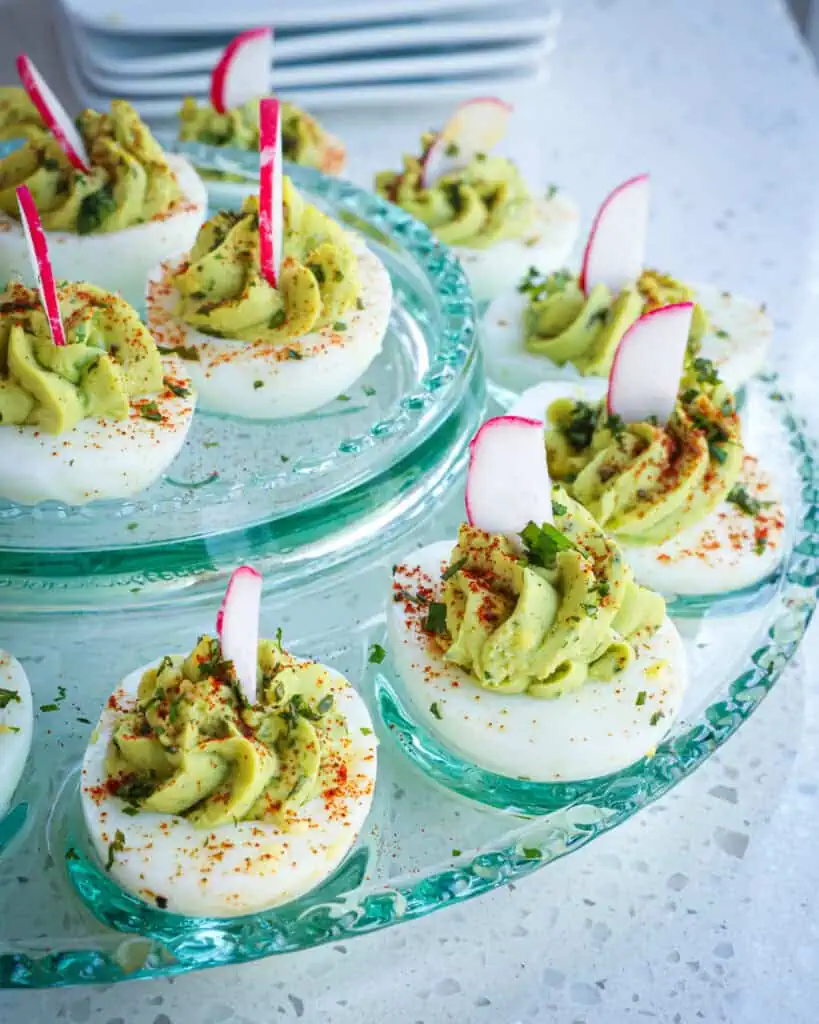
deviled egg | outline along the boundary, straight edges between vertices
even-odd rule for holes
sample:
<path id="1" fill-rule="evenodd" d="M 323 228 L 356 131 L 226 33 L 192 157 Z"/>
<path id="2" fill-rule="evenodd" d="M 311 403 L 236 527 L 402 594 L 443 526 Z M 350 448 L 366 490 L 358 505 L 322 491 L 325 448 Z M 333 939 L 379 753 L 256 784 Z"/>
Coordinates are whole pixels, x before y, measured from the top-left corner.
<path id="1" fill-rule="evenodd" d="M 651 753 L 678 715 L 687 680 L 683 645 L 659 595 L 637 584 L 619 547 L 563 488 L 549 485 L 542 443 L 543 423 L 513 416 L 487 421 L 473 442 L 467 490 L 468 523 L 461 526 L 457 539 L 410 552 L 394 570 L 388 613 L 388 637 L 392 663 L 422 723 L 463 759 L 506 777 L 542 782 L 578 781 L 616 772 Z"/>
<path id="2" fill-rule="evenodd" d="M 641 314 L 671 303 L 694 302 L 688 348 L 692 356 L 699 355 L 713 362 L 728 387 L 735 392 L 762 369 L 772 337 L 772 322 L 764 306 L 733 294 L 702 285 L 690 286 L 667 274 L 644 268 L 645 228 L 643 213 L 647 214 L 648 176 L 640 176 L 619 187 L 604 202 L 592 228 L 579 275 L 565 268 L 546 274 L 533 266 L 515 282 L 514 288 L 490 304 L 482 323 L 482 343 L 489 377 L 510 390 L 522 390 L 543 379 L 576 379 L 578 375 L 607 377 L 620 339 Z M 640 203 L 640 212 L 627 207 Z"/>
<path id="3" fill-rule="evenodd" d="M 88 746 L 83 763 L 81 798 L 85 821 L 96 853 L 111 877 L 140 900 L 171 912 L 194 916 L 229 917 L 257 912 L 296 899 L 332 874 L 352 846 L 372 805 L 376 774 L 376 742 L 365 704 L 345 677 L 327 666 L 293 657 L 277 641 L 259 640 L 245 608 L 232 621 L 252 655 L 228 649 L 228 612 L 225 608 L 219 622 L 221 641 L 204 635 L 188 655 L 169 655 L 127 676 L 109 699 Z M 233 577 L 245 575 L 252 587 L 251 569 L 243 566 Z"/>
<path id="4" fill-rule="evenodd" d="M 0 282 L 18 277 L 26 283 L 34 284 L 24 230 L 19 220 L 15 188 L 24 184 L 32 191 L 47 236 L 56 279 L 86 280 L 110 292 L 118 292 L 131 304 L 141 308 L 149 270 L 161 260 L 179 256 L 190 248 L 206 215 L 207 197 L 204 184 L 186 159 L 164 152 L 131 106 L 124 100 L 113 100 L 109 114 L 85 110 L 76 121 L 90 164 L 86 171 L 76 169 L 55 137 L 33 139 L 0 161 Z"/>
<path id="5" fill-rule="evenodd" d="M 48 130 L 34 105 L 29 98 L 24 89 L 18 86 L 0 86 L 0 141 L 24 139 L 43 140 L 49 136 Z"/>
<path id="6" fill-rule="evenodd" d="M 27 675 L 18 661 L 8 652 L 0 650 L 0 820 L 9 809 L 14 792 L 21 777 L 31 745 L 33 732 L 33 718 L 32 697 Z"/>
<path id="7" fill-rule="evenodd" d="M 392 294 L 389 275 L 378 257 L 358 238 L 302 198 L 287 177 L 283 178 L 284 246 L 278 287 L 271 286 L 261 271 L 258 199 L 248 196 L 240 212 L 221 211 L 205 223 L 190 253 L 181 260 L 163 263 L 152 272 L 148 289 L 148 324 L 160 345 L 179 353 L 198 391 L 201 410 L 256 420 L 277 419 L 309 413 L 344 392 L 363 374 L 381 350 L 389 318 Z"/>
<path id="8" fill-rule="evenodd" d="M 57 291 L 66 344 L 54 345 L 37 291 L 13 282 L 0 297 L 0 498 L 31 505 L 50 500 L 78 506 L 94 499 L 131 497 L 147 487 L 162 474 L 180 451 L 192 421 L 195 401 L 189 379 L 180 372 L 178 361 L 170 359 L 164 362 L 149 332 L 125 300 L 90 284 L 63 284 Z"/>
<path id="9" fill-rule="evenodd" d="M 759 459 L 745 451 L 734 397 L 712 365 L 701 357 L 689 361 L 681 380 L 672 378 L 668 415 L 652 403 L 637 412 L 632 393 L 664 391 L 660 365 L 673 346 L 673 339 L 656 334 L 630 359 L 625 350 L 652 321 L 672 318 L 683 306 L 666 307 L 641 318 L 621 341 L 605 400 L 555 396 L 560 384 L 544 384 L 524 395 L 514 409 L 517 415 L 544 409 L 548 425 L 545 440 L 550 475 L 581 503 L 622 548 L 638 580 L 668 596 L 708 596 L 736 592 L 773 577 L 784 554 L 785 515 L 781 493 Z M 678 342 L 684 351 L 685 332 Z M 629 390 L 625 401 L 617 395 Z"/>
<path id="10" fill-rule="evenodd" d="M 488 151 L 504 136 L 510 108 L 499 100 L 482 98 L 460 106 L 442 131 L 423 135 L 420 156 L 405 155 L 403 171 L 376 174 L 376 191 L 426 224 L 441 241 L 450 246 L 462 265 L 477 302 L 485 302 L 513 288 L 531 265 L 546 274 L 563 265 L 574 243 L 578 225 L 578 209 L 566 195 L 552 186 L 544 196 L 533 195 L 513 161 Z"/>

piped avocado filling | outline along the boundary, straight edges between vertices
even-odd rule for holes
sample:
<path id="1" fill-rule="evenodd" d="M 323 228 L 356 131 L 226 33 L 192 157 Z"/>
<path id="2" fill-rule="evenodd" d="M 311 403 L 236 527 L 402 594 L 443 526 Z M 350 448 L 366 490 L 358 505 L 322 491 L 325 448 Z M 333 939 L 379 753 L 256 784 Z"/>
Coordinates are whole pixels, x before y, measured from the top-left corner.
<path id="1" fill-rule="evenodd" d="M 522 554 L 504 536 L 491 535 L 464 523 L 444 577 L 441 621 L 431 612 L 426 624 L 447 660 L 466 670 L 476 685 L 492 692 L 554 698 L 583 686 L 588 681 L 608 681 L 625 671 L 635 658 L 634 644 L 654 632 L 665 619 L 664 599 L 636 583 L 616 543 L 599 528 L 590 515 L 559 487 L 553 491 L 554 525 L 530 523 L 522 534 Z"/>
<path id="2" fill-rule="evenodd" d="M 279 641 L 261 640 L 258 647 L 258 702 L 250 707 L 239 690 L 232 664 L 222 658 L 219 641 L 204 635 L 187 657 L 169 656 L 144 674 L 139 685 L 136 708 L 123 713 L 117 723 L 107 755 L 106 788 L 138 810 L 181 815 L 197 828 L 206 829 L 237 821 L 271 822 L 284 828 L 295 823 L 300 807 L 322 792 L 329 798 L 346 770 L 348 741 L 345 718 L 336 711 L 331 679 L 323 665 L 299 661 L 281 649 Z"/>
<path id="3" fill-rule="evenodd" d="M 283 251 L 277 288 L 270 285 L 261 272 L 258 201 L 255 195 L 247 198 L 240 212 L 221 211 L 204 224 L 186 261 L 172 274 L 172 283 L 180 295 L 175 314 L 202 333 L 250 342 L 276 343 L 298 338 L 338 322 L 345 312 L 356 306 L 361 290 L 357 257 L 345 232 L 338 224 L 302 198 L 285 175 L 283 182 L 284 227 Z"/>
<path id="4" fill-rule="evenodd" d="M 596 284 L 586 296 L 574 275 L 563 269 L 544 277 L 533 267 L 519 286 L 519 291 L 527 296 L 528 302 L 524 315 L 525 344 L 528 351 L 544 355 L 559 366 L 570 362 L 585 376 L 608 376 L 619 341 L 641 315 L 660 306 L 695 299 L 692 290 L 669 276 L 648 270 L 643 273 L 635 286 L 615 295 L 603 284 Z M 708 328 L 706 313 L 695 303 L 689 339 L 689 355 L 693 358 L 698 351 L 701 339 Z"/>
<path id="5" fill-rule="evenodd" d="M 152 336 L 129 304 L 119 296 L 87 284 L 62 284 L 58 292 L 67 345 L 60 347 L 54 346 L 37 291 L 13 282 L 0 297 L 0 425 L 33 425 L 52 435 L 67 432 L 85 418 L 109 418 L 121 421 L 129 416 L 132 398 L 160 393 L 174 382 L 164 382 L 161 357 Z"/>
<path id="6" fill-rule="evenodd" d="M 706 359 L 694 358 L 683 378 L 674 413 L 666 427 L 650 422 L 627 424 L 607 414 L 604 403 L 591 404 L 567 398 L 554 401 L 547 410 L 546 448 L 550 473 L 605 529 L 623 543 L 659 545 L 705 517 L 729 496 L 742 467 L 744 452 L 734 398 Z"/>
<path id="7" fill-rule="evenodd" d="M 200 105 L 190 97 L 184 100 L 179 113 L 179 137 L 181 141 L 192 141 L 219 147 L 229 147 L 256 152 L 259 147 L 259 99 L 254 99 L 221 115 L 209 104 Z M 321 168 L 326 144 L 326 133 L 317 120 L 291 103 L 283 103 L 281 109 L 283 159 L 305 166 Z"/>
<path id="8" fill-rule="evenodd" d="M 405 154 L 403 172 L 379 172 L 375 178 L 376 191 L 427 225 L 444 244 L 473 248 L 485 248 L 503 240 L 520 238 L 532 227 L 533 200 L 520 173 L 513 163 L 504 157 L 479 154 L 466 167 L 444 175 L 429 188 L 422 184 L 424 154 L 436 139 L 436 134 L 426 133 L 422 138 L 423 151 L 420 157 Z"/>
<path id="9" fill-rule="evenodd" d="M 86 110 L 77 117 L 77 127 L 85 143 L 91 165 L 88 175 L 73 167 L 62 149 L 50 135 L 35 137 L 0 161 L 0 210 L 15 218 L 19 217 L 15 188 L 24 184 L 31 190 L 45 230 L 89 234 L 112 232 L 169 215 L 184 198 L 174 173 L 168 163 L 164 152 L 133 108 L 124 100 L 113 100 L 109 114 Z"/>

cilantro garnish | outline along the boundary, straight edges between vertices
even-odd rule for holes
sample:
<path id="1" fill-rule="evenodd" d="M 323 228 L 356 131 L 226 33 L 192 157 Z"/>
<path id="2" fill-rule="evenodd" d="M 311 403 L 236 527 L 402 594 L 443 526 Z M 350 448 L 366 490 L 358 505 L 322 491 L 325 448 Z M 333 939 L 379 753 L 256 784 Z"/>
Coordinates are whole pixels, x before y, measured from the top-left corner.
<path id="1" fill-rule="evenodd" d="M 154 422 L 162 422 L 162 414 L 155 401 L 148 401 L 141 405 L 139 408 L 140 415 L 145 419 Z"/>
<path id="2" fill-rule="evenodd" d="M 726 500 L 734 504 L 744 513 L 753 517 L 757 516 L 763 508 L 772 504 L 772 502 L 763 502 L 750 495 L 745 487 L 736 484 L 728 494 Z"/>
<path id="3" fill-rule="evenodd" d="M 563 534 L 550 524 L 545 522 L 539 527 L 533 522 L 529 522 L 520 535 L 525 548 L 527 558 L 530 563 L 548 569 L 554 568 L 556 561 L 556 556 L 559 551 L 574 548 L 573 543 Z"/>
<path id="4" fill-rule="evenodd" d="M 651 715 L 650 721 L 650 725 L 653 726 L 657 725 L 661 719 L 665 717 L 664 711 L 658 710 Z"/>
<path id="5" fill-rule="evenodd" d="M 464 556 L 452 564 L 443 572 L 441 577 L 442 581 L 446 581 L 459 572 L 464 566 L 468 560 L 467 556 Z"/>
<path id="6" fill-rule="evenodd" d="M 446 632 L 446 605 L 439 602 L 433 602 L 429 604 L 427 616 L 424 625 L 424 630 L 429 633 L 440 634 Z"/>
<path id="7" fill-rule="evenodd" d="M 22 701 L 18 691 L 5 688 L 0 688 L 0 709 L 4 709 L 12 702 L 20 703 Z"/>
<path id="8" fill-rule="evenodd" d="M 442 714 L 439 706 L 437 702 L 433 702 L 429 707 L 430 712 L 437 720 L 442 720 Z"/>
<path id="9" fill-rule="evenodd" d="M 562 430 L 572 448 L 577 451 L 581 451 L 589 446 L 596 426 L 597 416 L 597 410 L 586 402 L 578 402 L 574 406 L 567 425 Z"/>
<path id="10" fill-rule="evenodd" d="M 647 696 L 647 691 L 640 691 L 637 696 L 635 702 L 636 706 L 642 706 L 645 704 Z"/>
<path id="11" fill-rule="evenodd" d="M 108 851 L 108 858 L 105 866 L 107 871 L 110 871 L 114 863 L 115 855 L 123 850 L 125 845 L 125 836 L 121 830 L 117 830 L 113 841 L 109 844 Z"/>
<path id="12" fill-rule="evenodd" d="M 384 661 L 386 654 L 386 650 L 379 644 L 375 643 L 370 646 L 368 660 L 372 664 L 380 664 Z"/>

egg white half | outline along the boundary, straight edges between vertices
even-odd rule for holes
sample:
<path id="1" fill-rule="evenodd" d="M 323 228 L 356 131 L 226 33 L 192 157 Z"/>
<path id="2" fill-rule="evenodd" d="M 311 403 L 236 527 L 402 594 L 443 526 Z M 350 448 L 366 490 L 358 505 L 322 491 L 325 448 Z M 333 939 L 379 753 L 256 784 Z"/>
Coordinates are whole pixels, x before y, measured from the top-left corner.
<path id="1" fill-rule="evenodd" d="M 695 286 L 698 300 L 708 314 L 710 327 L 702 342 L 701 354 L 715 363 L 727 385 L 735 392 L 764 367 L 772 335 L 772 321 L 762 307 L 746 298 L 721 292 L 709 286 Z M 527 351 L 525 347 L 524 316 L 529 298 L 516 290 L 521 274 L 508 293 L 501 296 L 489 306 L 481 323 L 481 339 L 488 376 L 497 384 L 514 391 L 520 391 L 544 380 L 576 380 L 582 376 L 570 362 L 560 367 L 545 356 Z"/>
<path id="2" fill-rule="evenodd" d="M 52 500 L 71 505 L 81 505 L 93 500 L 125 498 L 138 494 L 160 477 L 181 450 L 193 419 L 196 398 L 193 392 L 184 398 L 165 392 L 159 395 L 132 400 L 129 419 L 121 421 L 106 419 L 84 419 L 68 432 L 57 435 L 45 433 L 35 426 L 0 425 L 0 497 L 26 505 Z M 139 410 L 145 402 L 155 402 L 161 421 L 147 420 Z M 176 361 L 168 361 L 165 367 L 174 366 L 174 378 L 183 386 L 190 382 L 176 374 Z"/>
<path id="3" fill-rule="evenodd" d="M 177 212 L 114 232 L 79 235 L 71 232 L 51 231 L 46 234 L 55 279 L 86 282 L 121 295 L 138 310 L 144 309 L 145 288 L 150 270 L 160 261 L 178 257 L 190 249 L 205 218 L 207 207 L 207 192 L 204 184 L 190 163 L 182 157 L 168 153 L 167 161 L 177 177 L 184 199 Z M 0 213 L 0 284 L 16 277 L 32 287 L 35 281 L 22 225 L 15 219 Z"/>
<path id="4" fill-rule="evenodd" d="M 782 491 L 775 478 L 747 449 L 737 485 L 745 487 L 751 497 L 770 504 L 765 507 L 758 521 L 745 513 L 735 503 L 724 501 L 708 516 L 661 545 L 621 545 L 638 582 L 669 597 L 724 594 L 743 589 L 770 578 L 785 554 L 786 520 Z M 586 378 L 569 384 L 558 381 L 545 382 L 524 392 L 512 406 L 507 414 L 545 420 L 547 407 L 560 396 L 596 402 L 605 394 L 606 382 L 598 378 Z M 765 532 L 765 543 L 760 553 L 759 529 Z"/>
<path id="5" fill-rule="evenodd" d="M 764 509 L 759 520 L 745 513 L 734 503 L 724 501 L 712 513 L 663 544 L 656 546 L 622 545 L 622 549 L 639 582 L 668 596 L 716 595 L 740 590 L 769 578 L 775 571 L 785 553 L 785 513 L 781 496 L 769 474 L 764 471 L 755 456 L 746 454 L 737 484 L 745 488 L 750 496 L 771 504 Z M 760 550 L 758 531 L 764 532 L 765 542 Z"/>
<path id="6" fill-rule="evenodd" d="M 15 790 L 20 780 L 31 745 L 33 733 L 33 719 L 32 696 L 28 678 L 21 664 L 8 652 L 0 649 L 0 688 L 15 691 L 20 701 L 11 700 L 0 711 L 0 819 L 8 811 Z"/>
<path id="7" fill-rule="evenodd" d="M 351 765 L 344 794 L 335 795 L 329 807 L 320 794 L 302 807 L 295 827 L 284 832 L 277 825 L 250 821 L 222 825 L 210 830 L 197 829 L 181 816 L 148 812 L 128 815 L 124 801 L 104 791 L 106 753 L 120 712 L 133 708 L 141 676 L 150 664 L 126 676 L 104 710 L 86 750 L 83 762 L 81 800 L 86 826 L 95 849 L 104 865 L 118 830 L 124 837 L 123 848 L 116 852 L 109 874 L 123 887 L 147 903 L 179 914 L 222 918 L 250 914 L 292 901 L 318 885 L 338 867 L 356 840 L 372 805 L 376 775 L 376 741 L 371 719 L 362 699 L 342 675 L 325 666 L 337 709 L 346 719 L 349 733 Z"/>
<path id="8" fill-rule="evenodd" d="M 388 627 L 391 658 L 421 722 L 447 746 L 468 761 L 504 776 L 544 782 L 568 782 L 592 778 L 621 770 L 653 751 L 672 725 L 679 712 L 687 683 L 685 655 L 681 638 L 669 618 L 651 638 L 636 647 L 637 658 L 628 669 L 609 682 L 588 682 L 581 689 L 551 700 L 534 698 L 524 694 L 502 695 L 479 688 L 461 668 L 446 663 L 421 628 L 426 612 L 425 607 L 394 600 L 394 588 L 388 607 Z M 441 593 L 440 577 L 455 543 L 440 542 L 412 552 L 397 568 L 393 583 L 413 593 L 419 586 Z"/>
<path id="9" fill-rule="evenodd" d="M 562 192 L 557 192 L 553 197 L 536 200 L 530 229 L 523 238 L 500 241 L 490 247 L 477 249 L 457 246 L 451 248 L 460 262 L 469 281 L 475 300 L 480 303 L 487 302 L 516 287 L 531 266 L 545 274 L 564 266 L 578 234 L 579 212 L 575 203 Z"/>
<path id="10" fill-rule="evenodd" d="M 169 279 L 178 261 L 154 267 L 148 288 L 148 324 L 160 347 L 195 346 L 200 359 L 183 363 L 199 394 L 200 410 L 255 420 L 271 420 L 307 414 L 342 394 L 364 373 L 381 350 L 390 315 L 392 291 L 389 275 L 380 260 L 358 237 L 351 234 L 347 237 L 357 253 L 364 308 L 347 310 L 340 319 L 346 326 L 340 331 L 330 326 L 297 340 L 278 345 L 257 344 L 205 335 L 176 318 L 174 311 L 179 298 Z M 290 358 L 288 352 L 295 352 L 302 358 Z"/>

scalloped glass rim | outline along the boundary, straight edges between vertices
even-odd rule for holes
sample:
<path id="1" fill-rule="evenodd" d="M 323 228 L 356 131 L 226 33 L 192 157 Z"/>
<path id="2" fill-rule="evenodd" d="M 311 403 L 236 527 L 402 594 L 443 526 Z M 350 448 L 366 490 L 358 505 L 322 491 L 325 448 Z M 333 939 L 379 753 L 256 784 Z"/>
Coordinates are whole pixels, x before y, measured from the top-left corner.
<path id="1" fill-rule="evenodd" d="M 417 391 L 406 394 L 365 433 L 343 438 L 330 452 L 310 458 L 322 474 L 326 473 L 327 463 L 345 459 L 350 465 L 349 471 L 333 490 L 316 498 L 312 504 L 320 504 L 364 482 L 373 471 L 354 471 L 355 456 L 399 433 L 408 435 L 403 444 L 397 445 L 392 457 L 397 459 L 439 425 L 449 412 L 449 402 L 464 381 L 462 372 L 477 349 L 476 332 L 477 313 L 465 277 L 458 261 L 440 244 L 423 224 L 383 199 L 341 179 L 329 177 L 311 169 L 293 165 L 288 168 L 296 183 L 329 208 L 334 216 L 344 224 L 409 254 L 436 292 L 442 315 L 440 346 Z M 126 508 L 129 517 L 149 510 L 153 515 L 176 511 L 186 491 L 160 501 L 135 498 L 125 501 L 98 501 L 78 509 L 54 501 L 32 506 L 0 501 L 0 522 L 36 516 L 56 520 L 97 512 L 104 518 Z M 236 502 L 237 494 L 256 488 L 266 489 L 277 480 L 303 475 L 312 469 L 295 458 L 271 476 L 252 477 L 245 481 L 223 480 L 209 485 L 209 492 L 220 501 Z M 0 143 L 0 156 L 11 147 Z"/>
<path id="2" fill-rule="evenodd" d="M 794 544 L 784 564 L 781 607 L 766 629 L 767 640 L 751 653 L 744 668 L 684 728 L 666 737 L 653 758 L 616 775 L 597 780 L 555 814 L 529 821 L 501 837 L 497 844 L 476 854 L 458 857 L 439 870 L 405 876 L 387 888 L 374 885 L 360 890 L 355 904 L 326 890 L 303 899 L 261 920 L 251 916 L 221 923 L 201 922 L 190 931 L 180 930 L 164 941 L 121 933 L 110 949 L 90 950 L 72 948 L 56 953 L 43 950 L 42 955 L 15 953 L 0 954 L 0 986 L 24 988 L 112 981 L 172 974 L 209 966 L 235 964 L 333 941 L 339 941 L 422 916 L 434 910 L 469 899 L 525 875 L 577 849 L 616 826 L 663 795 L 712 755 L 757 708 L 793 657 L 815 610 L 819 583 L 819 467 L 814 446 L 787 404 L 782 406 L 782 419 L 801 484 L 800 515 Z"/>

